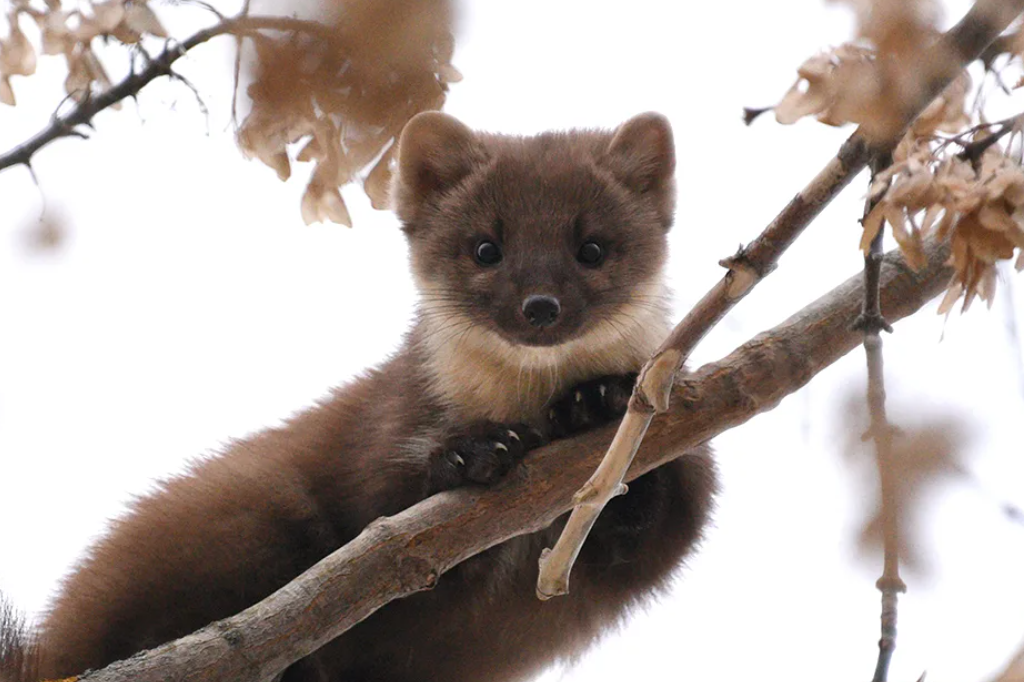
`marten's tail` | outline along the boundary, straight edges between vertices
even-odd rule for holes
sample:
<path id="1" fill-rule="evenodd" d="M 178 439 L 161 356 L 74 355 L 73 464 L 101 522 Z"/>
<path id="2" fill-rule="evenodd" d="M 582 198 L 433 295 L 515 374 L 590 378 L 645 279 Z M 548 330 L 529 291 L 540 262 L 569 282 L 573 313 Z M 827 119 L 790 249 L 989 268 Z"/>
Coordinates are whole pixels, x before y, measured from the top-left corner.
<path id="1" fill-rule="evenodd" d="M 40 652 L 38 640 L 28 627 L 23 616 L 0 593 L 0 682 L 37 682 Z"/>

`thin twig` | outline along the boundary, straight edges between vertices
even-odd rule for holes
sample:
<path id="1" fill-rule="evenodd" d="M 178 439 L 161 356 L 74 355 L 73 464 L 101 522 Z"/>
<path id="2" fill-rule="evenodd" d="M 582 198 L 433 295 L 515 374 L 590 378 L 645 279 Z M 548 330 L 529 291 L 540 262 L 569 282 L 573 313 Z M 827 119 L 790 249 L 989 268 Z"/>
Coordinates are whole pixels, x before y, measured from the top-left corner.
<path id="1" fill-rule="evenodd" d="M 881 331 L 891 332 L 892 328 L 881 313 L 879 288 L 883 258 L 882 243 L 885 231 L 879 230 L 873 239 L 865 256 L 864 275 L 865 284 L 863 309 L 852 327 L 864 333 L 863 344 L 866 352 L 868 381 L 867 396 L 870 418 L 868 437 L 873 439 L 880 484 L 881 510 L 883 530 L 883 572 L 876 584 L 881 593 L 881 635 L 878 643 L 879 651 L 872 682 L 887 682 L 889 667 L 896 644 L 897 607 L 898 595 L 907 589 L 899 575 L 899 535 L 896 484 L 896 472 L 892 442 L 894 431 L 887 418 L 886 410 Z M 872 179 L 892 163 L 891 156 L 887 154 L 872 160 Z M 864 214 L 866 218 L 881 196 L 867 199 Z"/>
<path id="2" fill-rule="evenodd" d="M 316 22 L 284 17 L 240 17 L 226 20 L 196 33 L 180 43 L 172 41 L 140 71 L 131 73 L 117 84 L 98 94 L 88 94 L 70 111 L 64 114 L 55 114 L 47 127 L 31 138 L 0 156 L 0 171 L 16 165 L 30 165 L 33 155 L 43 147 L 60 138 L 73 136 L 84 137 L 76 128 L 82 125 L 89 125 L 95 115 L 128 97 L 134 97 L 148 84 L 159 77 L 176 75 L 171 70 L 172 64 L 189 51 L 217 36 L 225 34 L 254 35 L 261 31 L 303 32 L 317 35 L 334 41 L 338 37 L 329 27 Z"/>
<path id="3" fill-rule="evenodd" d="M 358 537 L 261 602 L 236 615 L 217 622 L 193 634 L 80 677 L 79 682 L 153 682 L 174 679 L 209 682 L 216 680 L 269 680 L 290 665 L 334 639 L 389 602 L 433 586 L 451 567 L 511 537 L 545 528 L 572 507 L 571 494 L 598 464 L 615 429 L 606 427 L 553 443 L 530 454 L 506 480 L 491 488 L 466 488 L 436 495 L 392 517 L 372 522 Z M 751 339 L 723 360 L 705 365 L 677 385 L 671 409 L 653 424 L 629 476 L 637 477 L 771 408 L 860 344 L 863 335 L 849 328 L 863 301 L 863 282 L 858 274 L 778 326 Z M 927 264 L 914 272 L 897 253 L 888 255 L 882 278 L 882 309 L 893 322 L 914 313 L 945 288 L 951 275 L 948 247 L 929 241 L 925 247 Z"/>
<path id="4" fill-rule="evenodd" d="M 973 162 L 979 160 L 984 152 L 1014 130 L 1018 130 L 1021 123 L 1024 118 L 1024 114 L 1019 114 L 1001 121 L 976 127 L 957 136 L 950 140 L 962 146 L 962 151 L 957 154 L 958 159 Z M 966 144 L 960 141 L 964 136 L 985 128 L 989 128 L 999 126 L 999 130 L 984 137 Z"/>
<path id="5" fill-rule="evenodd" d="M 184 85 L 191 91 L 204 118 L 207 137 L 210 133 L 210 115 L 209 110 L 202 96 L 192 82 L 180 73 L 173 72 L 171 76 L 173 80 L 180 82 Z"/>
<path id="6" fill-rule="evenodd" d="M 911 121 L 964 70 L 1024 9 L 1024 0 L 981 0 L 917 62 L 924 83 L 923 94 L 916 102 L 907 102 L 900 118 L 902 129 L 892 131 L 888 141 L 869 145 L 858 130 L 847 140 L 826 167 L 798 194 L 754 241 L 733 256 L 720 262 L 728 271 L 677 326 L 640 373 L 628 409 L 617 434 L 602 463 L 573 499 L 577 505 L 556 546 L 542 555 L 537 586 L 538 597 L 544 599 L 567 593 L 571 568 L 593 524 L 609 500 L 624 492 L 623 479 L 656 413 L 666 411 L 674 378 L 695 346 L 735 304 L 775 268 L 780 256 L 834 197 L 864 168 L 871 156 L 892 150 Z"/>

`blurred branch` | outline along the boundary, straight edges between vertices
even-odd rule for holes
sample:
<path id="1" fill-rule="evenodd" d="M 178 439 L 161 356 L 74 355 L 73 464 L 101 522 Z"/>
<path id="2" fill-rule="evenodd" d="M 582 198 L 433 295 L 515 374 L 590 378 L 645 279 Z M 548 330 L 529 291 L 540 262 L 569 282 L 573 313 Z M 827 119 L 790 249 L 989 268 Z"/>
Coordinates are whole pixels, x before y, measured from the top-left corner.
<path id="1" fill-rule="evenodd" d="M 893 331 L 881 312 L 879 300 L 880 294 L 879 288 L 883 258 L 882 243 L 885 231 L 878 229 L 865 256 L 864 277 L 864 303 L 862 311 L 852 328 L 863 332 L 863 343 L 866 354 L 868 383 L 867 396 L 870 419 L 869 436 L 874 442 L 880 488 L 884 562 L 883 573 L 876 584 L 882 594 L 881 633 L 878 645 L 880 649 L 872 682 L 887 682 L 889 667 L 896 644 L 897 606 L 899 593 L 905 592 L 906 587 L 899 575 L 899 534 L 894 455 L 892 444 L 894 429 L 887 421 L 881 331 Z M 872 183 L 876 175 L 893 164 L 891 155 L 884 155 L 872 160 Z M 880 195 L 875 195 L 875 199 L 868 199 L 864 212 L 865 219 L 875 206 Z"/>
<path id="2" fill-rule="evenodd" d="M 626 414 L 604 460 L 574 498 L 576 509 L 555 547 L 542 555 L 537 586 L 538 597 L 542 599 L 568 593 L 570 570 L 594 522 L 610 499 L 624 492 L 623 479 L 656 413 L 667 411 L 673 379 L 696 345 L 738 302 L 775 268 L 780 257 L 830 202 L 875 156 L 891 153 L 908 125 L 1024 10 L 1024 0 L 980 0 L 962 20 L 915 62 L 923 82 L 922 96 L 901 110 L 895 120 L 900 124 L 880 141 L 869 142 L 859 128 L 843 145 L 826 167 L 794 198 L 757 238 L 733 256 L 719 262 L 728 270 L 724 276 L 683 319 L 641 371 Z"/>
<path id="3" fill-rule="evenodd" d="M 1007 664 L 1005 668 L 992 678 L 990 682 L 1024 682 L 1024 646 L 1014 656 L 1014 658 Z"/>
<path id="4" fill-rule="evenodd" d="M 163 51 L 138 72 L 134 71 L 117 84 L 98 94 L 89 94 L 66 114 L 55 112 L 48 126 L 31 138 L 0 156 L 0 171 L 19 165 L 30 166 L 34 153 L 57 139 L 68 137 L 88 138 L 78 127 L 90 125 L 95 115 L 128 97 L 135 97 L 144 87 L 157 78 L 165 76 L 181 79 L 171 69 L 172 64 L 192 49 L 220 35 L 231 34 L 239 37 L 259 35 L 261 31 L 299 32 L 322 36 L 333 40 L 338 37 L 326 26 L 316 22 L 284 17 L 241 17 L 226 20 L 198 32 L 181 42 L 169 40 Z"/>

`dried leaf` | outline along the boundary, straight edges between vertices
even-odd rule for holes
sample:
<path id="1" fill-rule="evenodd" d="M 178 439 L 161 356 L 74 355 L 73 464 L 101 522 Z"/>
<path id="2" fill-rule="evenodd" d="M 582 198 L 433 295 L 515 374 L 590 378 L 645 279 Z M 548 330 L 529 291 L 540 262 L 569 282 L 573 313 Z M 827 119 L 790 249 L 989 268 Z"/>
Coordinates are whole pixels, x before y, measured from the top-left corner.
<path id="1" fill-rule="evenodd" d="M 908 229 L 908 220 L 902 209 L 887 203 L 882 203 L 885 220 L 890 224 L 892 233 L 908 264 L 913 270 L 919 270 L 927 264 L 920 233 L 915 229 Z"/>
<path id="2" fill-rule="evenodd" d="M 971 123 L 966 110 L 967 104 L 967 95 L 971 88 L 972 83 L 969 74 L 965 71 L 946 87 L 941 95 L 930 103 L 914 122 L 912 132 L 916 135 L 922 137 L 935 134 L 936 132 L 957 133 Z"/>
<path id="3" fill-rule="evenodd" d="M 902 172 L 906 167 L 906 161 L 900 161 L 892 164 L 887 168 L 875 174 L 872 178 L 869 188 L 867 199 L 876 200 L 889 189 L 893 178 L 896 174 Z"/>
<path id="4" fill-rule="evenodd" d="M 450 64 L 441 64 L 438 68 L 438 77 L 441 82 L 446 83 L 457 83 L 462 81 L 463 76 L 459 70 Z"/>
<path id="5" fill-rule="evenodd" d="M 910 211 L 917 211 L 932 205 L 938 200 L 939 190 L 930 171 L 925 168 L 919 168 L 912 172 L 899 176 L 889 193 L 888 197 L 891 202 L 903 206 Z"/>
<path id="6" fill-rule="evenodd" d="M 823 83 L 810 83 L 806 81 L 798 80 L 787 92 L 773 110 L 778 123 L 785 125 L 792 124 L 806 116 L 822 112 L 828 107 L 830 100 L 830 94 Z"/>
<path id="7" fill-rule="evenodd" d="M 10 28 L 8 37 L 4 40 L 0 40 L 0 75 L 6 76 L 15 75 L 29 76 L 35 73 L 36 67 L 36 54 L 33 46 L 19 27 L 17 14 L 11 13 L 8 17 Z"/>
<path id="8" fill-rule="evenodd" d="M 123 0 L 107 0 L 106 2 L 96 3 L 92 3 L 91 7 L 92 11 L 92 16 L 88 21 L 101 33 L 110 33 L 124 19 L 126 11 Z"/>
<path id="9" fill-rule="evenodd" d="M 339 191 L 335 188 L 331 188 L 322 195 L 320 200 L 321 214 L 325 217 L 336 223 L 351 227 L 351 218 Z"/>
<path id="10" fill-rule="evenodd" d="M 62 54 L 71 49 L 72 41 L 67 24 L 69 13 L 57 10 L 52 10 L 48 13 L 36 17 L 41 33 L 41 44 L 43 54 L 52 55 Z"/>
<path id="11" fill-rule="evenodd" d="M 997 281 L 996 267 L 990 265 L 984 269 L 978 286 L 980 298 L 987 303 L 988 308 L 991 309 L 995 296 Z"/>
<path id="12" fill-rule="evenodd" d="M 146 33 L 159 37 L 167 38 L 168 34 L 152 9 L 145 3 L 140 0 L 136 0 L 125 10 L 124 19 L 124 23 L 134 31 L 141 34 Z"/>
<path id="13" fill-rule="evenodd" d="M 238 130 L 238 142 L 244 153 L 258 158 L 282 173 L 289 145 L 304 143 L 295 160 L 317 164 L 302 201 L 302 216 L 307 223 L 327 219 L 347 225 L 351 221 L 337 188 L 363 176 L 369 166 L 377 162 L 362 184 L 375 208 L 386 204 L 388 161 L 376 161 L 414 114 L 442 107 L 448 84 L 462 77 L 450 63 L 453 49 L 450 0 L 347 0 L 335 4 L 339 14 L 321 18 L 332 32 L 318 35 L 299 34 L 255 41 L 257 61 L 248 92 L 253 106 Z"/>
<path id="14" fill-rule="evenodd" d="M 978 219 L 982 226 L 988 229 L 1003 232 L 1012 230 L 1016 228 L 1016 224 L 1012 217 L 1006 211 L 1006 206 L 1003 201 L 984 203 L 978 212 Z"/>
<path id="15" fill-rule="evenodd" d="M 281 151 L 266 157 L 261 157 L 261 160 L 276 171 L 279 180 L 285 181 L 290 177 L 291 173 L 290 163 L 286 151 Z"/>
<path id="16" fill-rule="evenodd" d="M 392 164 L 397 146 L 396 140 L 381 157 L 368 175 L 364 183 L 364 191 L 370 199 L 373 209 L 382 210 L 389 208 L 389 192 L 392 174 Z"/>
<path id="17" fill-rule="evenodd" d="M 948 238 L 950 233 L 957 223 L 959 215 L 951 209 L 945 208 L 942 218 L 936 230 L 936 235 L 937 239 L 944 240 Z"/>
<path id="18" fill-rule="evenodd" d="M 920 55 L 929 47 L 934 59 L 955 59 L 955 55 L 936 54 L 937 12 L 928 10 L 934 4 L 920 0 L 848 0 L 858 11 L 859 43 L 845 43 L 828 52 L 810 58 L 798 69 L 799 79 L 780 101 L 776 116 L 779 123 L 791 123 L 803 116 L 815 115 L 822 124 L 837 125 L 852 122 L 860 124 L 862 134 L 871 139 L 888 139 L 903 123 L 909 104 L 923 95 L 928 84 L 921 77 Z M 911 126 L 909 137 L 927 137 L 939 132 L 956 133 L 971 122 L 966 103 L 972 80 L 964 71 L 940 95 L 931 102 Z"/>
<path id="19" fill-rule="evenodd" d="M 344 202 L 337 188 L 325 188 L 311 181 L 302 199 L 301 208 L 302 217 L 306 225 L 327 220 L 340 224 L 351 227 L 351 218 Z"/>
<path id="20" fill-rule="evenodd" d="M 938 314 L 942 315 L 947 314 L 951 311 L 953 307 L 963 294 L 963 285 L 958 281 L 953 281 L 950 284 L 938 308 Z"/>
<path id="21" fill-rule="evenodd" d="M 321 145 L 318 137 L 315 134 L 299 152 L 296 157 L 296 161 L 305 162 L 322 159 L 326 157 L 326 153 Z"/>
<path id="22" fill-rule="evenodd" d="M 973 256 L 987 264 L 993 264 L 998 260 L 1003 260 L 1012 258 L 1014 254 L 1014 244 L 1005 234 L 985 227 L 978 212 L 964 217 L 960 222 L 957 232 L 967 243 Z"/>
<path id="23" fill-rule="evenodd" d="M 936 203 L 929 206 L 926 210 L 922 222 L 921 230 L 922 234 L 927 235 L 931 233 L 933 227 L 940 216 L 945 217 L 944 208 L 941 204 Z"/>
<path id="24" fill-rule="evenodd" d="M 76 101 L 81 101 L 91 91 L 92 75 L 79 45 L 74 50 L 67 55 L 68 74 L 65 79 L 64 87 L 67 94 Z"/>
<path id="25" fill-rule="evenodd" d="M 11 106 L 16 106 L 16 99 L 8 77 L 5 74 L 0 77 L 0 103 L 1 103 Z"/>

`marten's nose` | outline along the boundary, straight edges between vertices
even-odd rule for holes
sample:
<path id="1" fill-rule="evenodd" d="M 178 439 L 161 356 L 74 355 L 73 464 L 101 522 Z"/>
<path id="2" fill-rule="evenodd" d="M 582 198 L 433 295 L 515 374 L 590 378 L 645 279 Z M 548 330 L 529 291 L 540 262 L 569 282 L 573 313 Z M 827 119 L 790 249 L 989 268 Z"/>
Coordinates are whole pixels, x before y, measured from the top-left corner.
<path id="1" fill-rule="evenodd" d="M 548 327 L 554 324 L 560 312 L 560 305 L 558 299 L 550 296 L 542 295 L 531 295 L 525 299 L 522 309 L 524 315 L 532 326 L 539 327 Z"/>

